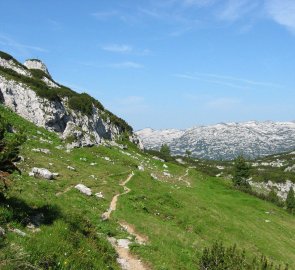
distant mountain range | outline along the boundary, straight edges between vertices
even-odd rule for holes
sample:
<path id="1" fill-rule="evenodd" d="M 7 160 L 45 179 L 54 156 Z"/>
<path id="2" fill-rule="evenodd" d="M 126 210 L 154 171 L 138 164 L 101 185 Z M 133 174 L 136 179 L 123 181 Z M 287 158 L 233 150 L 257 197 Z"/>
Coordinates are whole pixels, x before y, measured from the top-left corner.
<path id="1" fill-rule="evenodd" d="M 273 121 L 261 122 L 251 121 L 242 123 L 221 123 L 216 125 L 195 127 L 185 130 L 170 129 L 164 130 L 155 130 L 148 128 L 141 130 L 136 133 L 142 141 L 145 148 L 150 149 L 159 150 L 162 144 L 168 144 L 173 155 L 185 155 L 186 150 L 191 151 L 193 157 L 199 158 L 221 160 L 229 160 L 235 158 L 237 155 L 242 154 L 249 158 L 253 158 L 295 150 L 295 122 L 271 122 Z"/>

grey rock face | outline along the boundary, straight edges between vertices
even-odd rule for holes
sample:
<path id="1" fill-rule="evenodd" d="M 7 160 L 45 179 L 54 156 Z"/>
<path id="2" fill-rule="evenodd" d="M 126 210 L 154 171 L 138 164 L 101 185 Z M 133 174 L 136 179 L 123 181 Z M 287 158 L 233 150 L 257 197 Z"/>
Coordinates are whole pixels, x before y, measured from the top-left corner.
<path id="1" fill-rule="evenodd" d="M 24 64 L 24 66 L 25 66 L 29 69 L 38 69 L 42 71 L 48 75 L 50 75 L 46 66 L 42 61 L 35 59 L 29 59 L 31 60 L 26 60 Z"/>
<path id="2" fill-rule="evenodd" d="M 90 146 L 99 144 L 104 140 L 114 140 L 120 135 L 121 131 L 119 127 L 113 124 L 108 120 L 104 121 L 101 117 L 101 112 L 93 106 L 93 115 L 91 116 L 82 115 L 81 113 L 70 110 L 67 105 L 67 100 L 66 98 L 61 101 L 50 101 L 40 97 L 32 90 L 17 82 L 9 80 L 0 75 L 0 93 L 2 97 L 2 102 L 8 107 L 21 116 L 40 127 L 43 127 L 51 131 L 58 132 L 63 139 L 70 138 L 75 142 L 71 147 Z"/>
<path id="3" fill-rule="evenodd" d="M 59 101 L 51 101 L 45 98 L 40 97 L 29 87 L 22 83 L 0 75 L 0 102 L 1 102 L 15 112 L 40 127 L 59 133 L 61 138 L 65 139 L 69 139 L 68 149 L 75 147 L 90 146 L 103 143 L 106 140 L 115 140 L 123 131 L 121 127 L 113 123 L 109 118 L 102 114 L 105 113 L 94 106 L 92 115 L 84 115 L 77 111 L 71 110 L 68 105 L 68 98 L 64 98 Z M 44 63 L 38 60 L 27 60 L 23 66 L 14 60 L 7 60 L 0 57 L 0 66 L 10 69 L 24 76 L 32 77 L 31 69 L 39 69 L 49 76 L 42 79 L 48 86 L 57 88 L 61 87 L 52 80 Z M 137 136 L 133 134 L 129 139 L 141 146 L 142 146 Z"/>

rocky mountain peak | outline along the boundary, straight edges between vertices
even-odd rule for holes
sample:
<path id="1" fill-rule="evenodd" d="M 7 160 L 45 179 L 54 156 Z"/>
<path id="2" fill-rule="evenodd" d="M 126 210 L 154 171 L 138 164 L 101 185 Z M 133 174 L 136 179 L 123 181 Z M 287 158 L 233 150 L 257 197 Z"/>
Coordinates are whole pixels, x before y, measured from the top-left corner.
<path id="1" fill-rule="evenodd" d="M 29 69 L 37 69 L 42 71 L 48 75 L 50 76 L 50 75 L 46 66 L 41 60 L 37 59 L 29 59 L 24 62 L 24 66 L 25 66 Z"/>

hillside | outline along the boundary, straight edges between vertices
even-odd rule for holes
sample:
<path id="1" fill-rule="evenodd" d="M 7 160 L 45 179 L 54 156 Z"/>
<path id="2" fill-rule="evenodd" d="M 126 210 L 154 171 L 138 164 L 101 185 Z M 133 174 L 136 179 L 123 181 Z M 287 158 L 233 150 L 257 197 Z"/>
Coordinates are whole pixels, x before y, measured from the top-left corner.
<path id="1" fill-rule="evenodd" d="M 1 197 L 0 212 L 0 227 L 5 230 L 5 238 L 1 240 L 0 269 L 120 269 L 120 265 L 126 269 L 132 269 L 126 260 L 126 253 L 133 264 L 139 264 L 141 268 L 134 269 L 198 269 L 198 264 L 203 248 L 208 247 L 217 240 L 221 240 L 227 245 L 238 243 L 239 248 L 245 248 L 247 256 L 251 257 L 262 253 L 277 263 L 289 263 L 290 269 L 294 269 L 295 255 L 293 251 L 295 244 L 295 217 L 274 205 L 233 189 L 230 182 L 205 175 L 192 168 L 172 163 L 164 163 L 142 152 L 135 146 L 126 141 L 122 145 L 113 143 L 87 148 L 66 149 L 66 144 L 57 135 L 33 124 L 1 106 L 1 114 L 16 127 L 24 129 L 28 138 L 21 150 L 22 161 L 18 165 L 22 172 L 22 176 L 15 173 L 6 198 Z M 60 175 L 51 180 L 30 176 L 33 167 L 45 168 Z M 83 184 L 92 190 L 92 195 L 88 196 L 80 192 L 74 187 L 78 184 Z M 111 207 L 110 219 L 104 219 L 115 194 L 123 194 L 117 198 L 116 209 Z M 130 242 L 130 249 L 126 249 Z M 121 257 L 117 260 L 118 253 Z"/>
<path id="2" fill-rule="evenodd" d="M 12 110 L 38 126 L 58 133 L 68 144 L 68 148 L 101 144 L 106 140 L 115 140 L 123 136 L 134 142 L 139 143 L 136 137 L 133 133 L 133 129 L 126 122 L 109 111 L 98 101 L 86 93 L 79 94 L 67 87 L 55 82 L 49 73 L 47 67 L 42 61 L 35 59 L 29 59 L 23 65 L 10 55 L 0 51 L 0 101 Z"/>
<path id="3" fill-rule="evenodd" d="M 168 144 L 171 150 L 174 155 L 185 155 L 186 150 L 191 151 L 193 157 L 197 158 L 215 160 L 230 160 L 242 154 L 249 158 L 255 158 L 285 152 L 295 150 L 295 122 L 256 122 L 255 121 L 242 123 L 225 123 L 209 126 L 202 126 L 184 130 L 158 130 L 146 129 L 136 132 L 147 149 L 153 149 L 158 150 L 162 144 Z"/>

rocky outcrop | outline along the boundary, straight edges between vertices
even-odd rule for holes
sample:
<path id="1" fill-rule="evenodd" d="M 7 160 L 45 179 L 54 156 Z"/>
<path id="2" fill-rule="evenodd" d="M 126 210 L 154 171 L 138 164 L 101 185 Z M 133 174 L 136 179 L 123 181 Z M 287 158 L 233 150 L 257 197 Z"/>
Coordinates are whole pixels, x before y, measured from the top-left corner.
<path id="1" fill-rule="evenodd" d="M 68 143 L 69 148 L 85 146 L 90 146 L 100 144 L 107 140 L 115 140 L 124 132 L 123 128 L 119 124 L 115 123 L 110 120 L 109 114 L 100 109 L 93 104 L 91 114 L 86 114 L 79 111 L 71 109 L 69 105 L 69 99 L 67 96 L 54 100 L 41 97 L 30 85 L 18 79 L 13 80 L 11 76 L 7 77 L 4 70 L 0 75 L 0 99 L 2 103 L 21 116 L 40 127 L 43 127 L 50 131 L 59 132 L 61 138 L 65 139 Z M 47 74 L 49 76 L 39 79 L 49 86 L 49 91 L 51 91 L 51 87 L 61 87 L 52 80 L 46 67 L 40 60 L 29 60 L 25 62 L 25 66 L 17 64 L 16 60 L 8 60 L 0 57 L 0 67 L 7 69 L 12 69 L 16 72 L 24 76 L 33 77 L 30 73 L 30 69 L 38 69 Z M 140 142 L 136 135 L 130 134 L 130 140 L 142 147 Z"/>
<path id="2" fill-rule="evenodd" d="M 30 59 L 25 61 L 24 66 L 28 68 L 29 69 L 37 69 L 42 71 L 48 75 L 50 76 L 50 75 L 46 66 L 43 62 L 37 59 Z"/>

